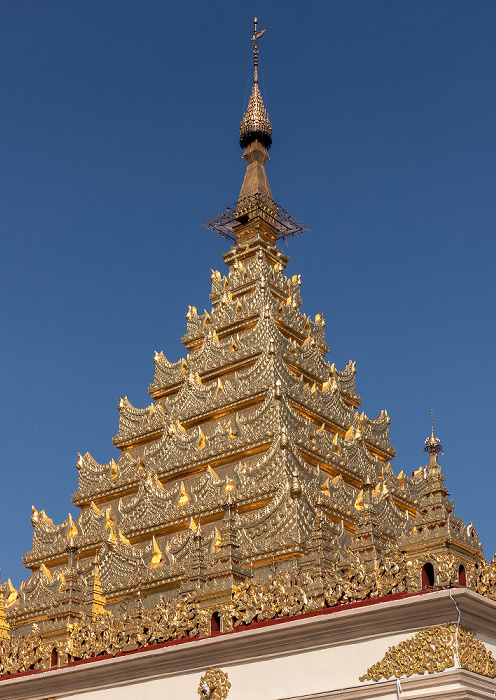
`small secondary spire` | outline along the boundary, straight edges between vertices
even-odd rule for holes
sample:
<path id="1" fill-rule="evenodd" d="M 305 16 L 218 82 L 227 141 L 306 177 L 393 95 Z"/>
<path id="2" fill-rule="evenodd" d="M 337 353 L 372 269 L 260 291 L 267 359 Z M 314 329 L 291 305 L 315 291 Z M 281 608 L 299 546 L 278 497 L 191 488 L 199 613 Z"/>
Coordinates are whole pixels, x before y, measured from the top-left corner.
<path id="1" fill-rule="evenodd" d="M 254 54 L 254 64 L 253 87 L 248 106 L 240 125 L 240 147 L 245 148 L 256 139 L 268 150 L 272 143 L 272 127 L 262 99 L 258 84 L 259 80 L 258 73 L 258 41 L 266 30 L 258 31 L 258 20 L 255 16 L 254 23 L 254 28 L 252 38 Z"/>
<path id="2" fill-rule="evenodd" d="M 424 451 L 430 453 L 438 453 L 442 451 L 442 447 L 439 439 L 434 435 L 433 424 L 433 412 L 431 409 L 431 434 L 429 438 L 425 440 L 425 445 Z"/>

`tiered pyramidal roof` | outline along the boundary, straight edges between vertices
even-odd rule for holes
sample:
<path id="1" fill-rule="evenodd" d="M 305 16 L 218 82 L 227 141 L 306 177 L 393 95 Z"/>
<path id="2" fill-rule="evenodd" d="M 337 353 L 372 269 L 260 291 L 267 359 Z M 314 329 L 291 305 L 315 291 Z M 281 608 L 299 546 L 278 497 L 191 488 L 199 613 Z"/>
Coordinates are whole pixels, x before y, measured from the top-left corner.
<path id="1" fill-rule="evenodd" d="M 186 315 L 185 357 L 170 363 L 162 352 L 155 354 L 155 377 L 149 388 L 150 406 L 136 409 L 126 397 L 119 400 L 119 430 L 112 443 L 121 451 L 118 459 L 99 465 L 88 452 L 77 459 L 79 483 L 72 500 L 81 513 L 56 526 L 43 510 L 32 509 L 33 547 L 22 560 L 32 573 L 17 591 L 9 581 L 0 596 L 0 675 L 111 653 L 132 650 L 186 636 L 207 635 L 265 619 L 319 610 L 329 606 L 401 592 L 413 592 L 427 586 L 466 585 L 494 598 L 495 566 L 486 562 L 475 530 L 454 516 L 439 462 L 440 443 L 433 433 L 427 442 L 430 464 L 410 475 L 389 466 L 396 454 L 389 440 L 389 416 L 385 410 L 373 420 L 360 410 L 362 401 L 355 389 L 355 362 L 339 370 L 326 357 L 325 321 L 321 313 L 312 318 L 302 311 L 300 276 L 285 274 L 288 259 L 277 247 L 277 240 L 305 228 L 274 203 L 265 170 L 273 132 L 258 87 L 257 64 L 260 33 L 254 25 L 255 69 L 253 92 L 239 131 L 247 168 L 238 203 L 206 225 L 234 241 L 224 258 L 227 272 L 212 271 L 211 310 L 200 313 L 191 305 Z"/>

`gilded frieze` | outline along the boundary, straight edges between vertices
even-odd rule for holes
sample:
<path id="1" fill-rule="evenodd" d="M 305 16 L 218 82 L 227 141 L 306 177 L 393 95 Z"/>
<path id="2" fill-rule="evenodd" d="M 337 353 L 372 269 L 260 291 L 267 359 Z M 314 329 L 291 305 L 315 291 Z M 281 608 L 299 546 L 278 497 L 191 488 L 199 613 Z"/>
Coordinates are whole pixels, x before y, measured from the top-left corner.
<path id="1" fill-rule="evenodd" d="M 416 634 L 412 637 L 389 649 L 381 661 L 370 667 L 364 675 L 360 677 L 360 681 L 407 677 L 417 674 L 438 673 L 453 667 L 458 663 L 461 668 L 492 678 L 496 677 L 496 661 L 481 641 L 476 638 L 473 632 L 463 627 L 457 628 L 456 624 L 431 627 Z"/>

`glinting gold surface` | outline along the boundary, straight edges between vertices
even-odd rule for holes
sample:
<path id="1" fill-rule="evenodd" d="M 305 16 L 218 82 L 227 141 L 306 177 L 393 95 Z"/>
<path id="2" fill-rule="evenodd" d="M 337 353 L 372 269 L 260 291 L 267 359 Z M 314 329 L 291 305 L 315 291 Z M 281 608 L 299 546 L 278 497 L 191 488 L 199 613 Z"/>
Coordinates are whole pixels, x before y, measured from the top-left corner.
<path id="1" fill-rule="evenodd" d="M 457 628 L 456 624 L 441 626 L 435 626 L 422 631 L 388 650 L 382 660 L 368 669 L 367 673 L 360 677 L 360 681 L 387 679 L 394 677 L 399 678 L 416 674 L 433 673 L 441 672 L 453 667 L 456 660 L 456 647 L 458 643 L 458 655 L 461 668 L 492 678 L 496 677 L 496 661 L 481 641 L 476 638 L 473 632 L 463 627 Z"/>
<path id="2" fill-rule="evenodd" d="M 301 572 L 297 575 L 290 572 L 278 572 L 267 581 L 248 580 L 233 587 L 229 601 L 201 609 L 203 590 L 184 594 L 168 602 L 161 600 L 147 610 L 140 601 L 129 614 L 113 615 L 107 611 L 84 617 L 69 625 L 66 638 L 58 641 L 44 641 L 36 624 L 25 638 L 0 639 L 0 675 L 17 673 L 32 669 L 48 669 L 53 661 L 52 651 L 56 651 L 57 666 L 64 665 L 69 661 L 131 651 L 175 639 L 210 635 L 212 615 L 216 612 L 221 622 L 221 631 L 261 621 L 313 612 L 323 608 L 377 597 L 412 589 L 411 569 L 417 567 L 419 563 L 405 562 L 401 552 L 391 551 L 380 560 L 373 573 L 368 573 L 357 558 L 347 554 L 336 558 L 333 566 L 326 570 L 323 578 L 311 571 Z M 373 679 L 449 668 L 452 664 L 452 626 L 431 628 L 391 649 L 380 663 L 372 667 L 362 679 Z M 487 655 L 481 642 L 463 628 L 459 629 L 460 659 L 463 667 L 489 676 L 496 667 L 492 657 Z M 421 649 L 428 652 L 427 656 L 414 656 Z M 419 671 L 425 661 L 424 671 Z"/>
<path id="3" fill-rule="evenodd" d="M 212 667 L 201 677 L 198 692 L 203 700 L 226 700 L 231 686 L 228 674 L 217 668 Z"/>

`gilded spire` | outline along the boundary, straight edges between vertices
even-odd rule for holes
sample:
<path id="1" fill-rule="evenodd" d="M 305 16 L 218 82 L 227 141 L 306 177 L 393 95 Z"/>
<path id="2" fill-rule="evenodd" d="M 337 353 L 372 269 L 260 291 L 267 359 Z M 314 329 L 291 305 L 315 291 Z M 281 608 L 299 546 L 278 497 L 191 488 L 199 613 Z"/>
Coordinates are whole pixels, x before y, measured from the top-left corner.
<path id="1" fill-rule="evenodd" d="M 254 29 L 252 38 L 254 50 L 254 66 L 253 87 L 248 106 L 240 126 L 240 147 L 245 148 L 254 141 L 259 141 L 268 150 L 272 143 L 272 127 L 268 115 L 266 111 L 258 85 L 258 40 L 264 34 L 265 30 L 257 31 L 258 19 L 254 18 Z"/>
<path id="2" fill-rule="evenodd" d="M 101 584 L 99 573 L 98 565 L 99 564 L 95 563 L 94 570 L 94 575 L 92 595 L 91 600 L 92 608 L 92 612 L 93 616 L 103 614 L 105 611 L 106 598 L 103 594 L 103 590 Z"/>
<path id="3" fill-rule="evenodd" d="M 258 21 L 255 17 L 253 34 L 254 60 L 253 89 L 246 112 L 240 125 L 240 144 L 244 151 L 242 156 L 247 166 L 238 200 L 223 213 L 202 224 L 234 242 L 246 242 L 247 238 L 260 235 L 260 220 L 264 221 L 263 233 L 271 243 L 310 230 L 306 226 L 293 217 L 280 206 L 274 202 L 264 165 L 269 161 L 268 150 L 272 143 L 272 127 L 266 111 L 258 85 L 258 41 L 266 30 L 257 31 Z"/>
<path id="4" fill-rule="evenodd" d="M 431 434 L 429 438 L 425 442 L 425 446 L 424 451 L 430 453 L 430 454 L 434 453 L 438 453 L 442 451 L 442 447 L 439 439 L 434 435 L 433 424 L 433 412 L 431 409 Z"/>

